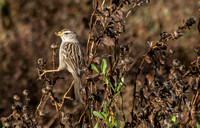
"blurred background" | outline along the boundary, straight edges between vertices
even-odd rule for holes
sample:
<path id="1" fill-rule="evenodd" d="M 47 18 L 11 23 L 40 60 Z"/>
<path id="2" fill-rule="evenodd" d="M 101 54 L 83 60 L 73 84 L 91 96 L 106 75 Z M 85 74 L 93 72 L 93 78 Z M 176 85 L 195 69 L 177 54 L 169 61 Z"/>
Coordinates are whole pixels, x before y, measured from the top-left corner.
<path id="1" fill-rule="evenodd" d="M 85 48 L 89 32 L 89 21 L 92 11 L 92 0 L 12 0 L 0 0 L 0 78 L 0 116 L 8 116 L 11 112 L 11 107 L 13 102 L 12 97 L 16 94 L 22 96 L 22 90 L 27 89 L 30 91 L 31 103 L 33 110 L 38 105 L 41 95 L 42 83 L 38 80 L 37 71 L 37 62 L 38 58 L 46 58 L 48 69 L 52 69 L 52 55 L 51 44 L 61 42 L 60 38 L 56 37 L 54 33 L 62 29 L 67 28 L 74 30 L 77 34 L 84 50 Z M 160 33 L 165 31 L 170 33 L 177 29 L 186 19 L 193 17 L 197 22 L 200 16 L 200 12 L 198 10 L 200 7 L 200 0 L 178 0 L 174 1 L 170 0 L 152 0 L 149 4 L 133 9 L 126 22 L 126 32 L 121 35 L 120 39 L 120 43 L 130 43 L 132 48 L 131 55 L 134 57 L 135 61 L 144 54 L 148 47 L 147 41 L 155 41 L 159 39 Z M 193 51 L 195 47 L 200 46 L 199 39 L 199 33 L 195 25 L 190 31 L 186 31 L 183 37 L 181 39 L 169 42 L 169 47 L 176 51 L 175 56 L 177 58 L 184 64 L 189 65 L 192 60 L 195 59 L 196 55 Z M 65 80 L 59 80 L 56 89 L 57 93 L 62 92 L 68 88 L 72 81 L 72 77 L 70 73 L 62 72 L 60 73 Z M 124 97 L 131 97 L 132 88 L 131 84 L 126 84 L 128 85 L 125 89 Z M 125 110 L 129 113 L 131 104 L 125 104 Z M 125 80 L 131 78 L 131 76 L 127 76 Z"/>

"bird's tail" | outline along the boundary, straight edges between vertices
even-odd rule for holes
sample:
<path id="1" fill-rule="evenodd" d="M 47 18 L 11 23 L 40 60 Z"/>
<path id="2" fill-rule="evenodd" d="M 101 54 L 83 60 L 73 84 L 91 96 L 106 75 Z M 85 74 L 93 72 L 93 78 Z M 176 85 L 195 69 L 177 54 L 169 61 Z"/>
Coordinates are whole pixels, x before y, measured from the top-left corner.
<path id="1" fill-rule="evenodd" d="M 83 86 L 82 87 L 82 83 L 81 76 L 80 78 L 77 74 L 73 74 L 74 80 L 74 87 L 75 99 L 78 103 L 82 103 L 83 105 L 83 102 L 82 97 L 80 92 Z"/>

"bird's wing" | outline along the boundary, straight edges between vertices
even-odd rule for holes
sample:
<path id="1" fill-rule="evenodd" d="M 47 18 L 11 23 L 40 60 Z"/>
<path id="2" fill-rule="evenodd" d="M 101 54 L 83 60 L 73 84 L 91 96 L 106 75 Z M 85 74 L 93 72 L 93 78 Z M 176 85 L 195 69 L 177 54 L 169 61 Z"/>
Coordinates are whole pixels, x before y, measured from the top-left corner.
<path id="1" fill-rule="evenodd" d="M 81 48 L 79 43 L 69 42 L 67 42 L 63 45 L 61 53 L 64 59 L 65 64 L 68 66 L 68 70 L 71 72 L 76 72 L 74 73 L 79 74 L 80 70 L 80 66 L 82 65 L 83 61 L 83 57 Z"/>

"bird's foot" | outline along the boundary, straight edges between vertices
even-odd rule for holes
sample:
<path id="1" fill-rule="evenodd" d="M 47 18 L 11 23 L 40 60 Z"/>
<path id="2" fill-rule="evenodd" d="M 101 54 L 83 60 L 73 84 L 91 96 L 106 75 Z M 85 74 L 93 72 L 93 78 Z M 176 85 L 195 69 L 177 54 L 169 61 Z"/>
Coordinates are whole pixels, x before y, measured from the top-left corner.
<path id="1" fill-rule="evenodd" d="M 40 77 L 44 76 L 47 72 L 46 70 L 43 70 L 43 73 L 38 76 Z"/>

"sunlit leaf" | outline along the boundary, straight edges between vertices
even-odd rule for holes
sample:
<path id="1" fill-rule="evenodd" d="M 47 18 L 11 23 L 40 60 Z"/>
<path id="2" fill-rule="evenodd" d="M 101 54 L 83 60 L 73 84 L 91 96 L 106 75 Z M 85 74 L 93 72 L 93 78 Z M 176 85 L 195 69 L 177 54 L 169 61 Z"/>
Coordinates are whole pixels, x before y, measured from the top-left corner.
<path id="1" fill-rule="evenodd" d="M 124 83 L 124 77 L 121 77 L 121 82 Z"/>
<path id="2" fill-rule="evenodd" d="M 97 68 L 94 64 L 91 64 L 91 68 L 97 72 L 98 74 L 99 72 Z"/>
<path id="3" fill-rule="evenodd" d="M 103 58 L 101 65 L 101 70 L 103 74 L 104 75 L 105 75 L 107 64 L 106 60 L 104 59 Z"/>
<path id="4" fill-rule="evenodd" d="M 120 82 L 117 87 L 117 92 L 120 91 L 121 88 L 123 84 Z"/>
<path id="5" fill-rule="evenodd" d="M 100 112 L 94 111 L 93 110 L 93 115 L 94 115 L 99 118 L 102 119 L 104 119 L 104 116 L 99 113 Z"/>
<path id="6" fill-rule="evenodd" d="M 104 110 L 107 114 L 108 110 L 107 101 L 106 103 L 105 101 L 104 106 Z"/>
<path id="7" fill-rule="evenodd" d="M 197 126 L 197 128 L 200 128 L 200 123 L 198 121 Z"/>
<path id="8" fill-rule="evenodd" d="M 107 77 L 106 77 L 103 79 L 107 85 L 109 82 Z"/>
<path id="9" fill-rule="evenodd" d="M 94 128 L 98 128 L 98 122 L 97 122 L 94 127 Z"/>
<path id="10" fill-rule="evenodd" d="M 121 81 L 118 85 L 117 88 L 117 92 L 120 91 L 120 90 L 123 85 L 124 81 L 124 76 L 123 78 L 122 76 Z"/>
<path id="11" fill-rule="evenodd" d="M 176 116 L 170 116 L 171 121 L 174 123 L 176 122 Z"/>

